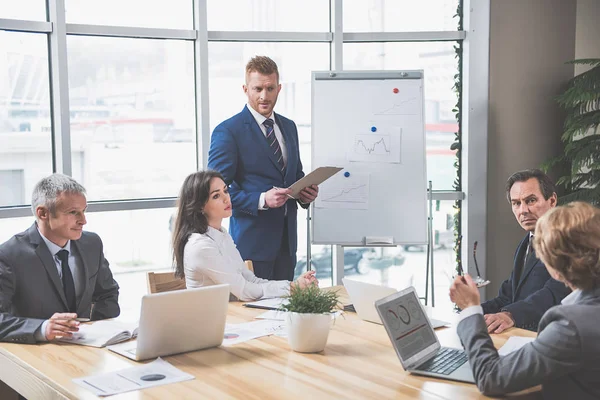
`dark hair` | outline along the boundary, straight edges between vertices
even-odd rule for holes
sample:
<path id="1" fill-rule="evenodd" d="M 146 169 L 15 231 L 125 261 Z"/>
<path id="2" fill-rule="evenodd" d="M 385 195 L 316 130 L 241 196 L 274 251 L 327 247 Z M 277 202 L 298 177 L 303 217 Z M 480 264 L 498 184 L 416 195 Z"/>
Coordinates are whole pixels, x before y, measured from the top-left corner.
<path id="1" fill-rule="evenodd" d="M 246 66 L 246 78 L 252 72 L 257 72 L 263 75 L 270 75 L 274 73 L 277 75 L 277 79 L 279 80 L 279 74 L 277 64 L 270 58 L 266 56 L 256 56 L 249 60 Z"/>
<path id="2" fill-rule="evenodd" d="M 185 277 L 183 261 L 184 251 L 185 246 L 189 238 L 192 233 L 206 233 L 208 226 L 208 222 L 206 217 L 203 213 L 203 209 L 209 198 L 211 179 L 218 178 L 224 180 L 223 176 L 218 172 L 213 170 L 206 170 L 193 173 L 186 177 L 182 186 L 178 200 L 178 206 L 176 216 L 175 225 L 172 236 L 173 258 L 175 266 L 175 276 L 181 278 Z"/>
<path id="3" fill-rule="evenodd" d="M 538 169 L 527 169 L 520 171 L 516 172 L 509 177 L 506 184 L 506 193 L 507 199 L 509 203 L 511 202 L 510 191 L 515 182 L 524 182 L 532 178 L 536 178 L 539 184 L 541 193 L 546 201 L 556 192 L 556 187 L 553 181 L 542 171 Z"/>
<path id="4" fill-rule="evenodd" d="M 570 284 L 579 289 L 586 290 L 594 289 L 600 286 L 600 210 L 588 203 L 580 202 L 573 202 L 564 206 L 553 208 L 539 219 L 536 226 L 536 234 L 533 239 L 536 252 L 542 261 L 548 266 L 559 272 Z"/>

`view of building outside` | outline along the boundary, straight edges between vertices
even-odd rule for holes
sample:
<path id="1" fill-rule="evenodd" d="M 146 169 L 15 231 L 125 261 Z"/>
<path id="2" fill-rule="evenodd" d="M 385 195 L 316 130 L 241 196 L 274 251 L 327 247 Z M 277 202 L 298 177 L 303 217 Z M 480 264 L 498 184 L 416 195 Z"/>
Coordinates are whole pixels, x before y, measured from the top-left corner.
<path id="1" fill-rule="evenodd" d="M 282 88 L 275 111 L 297 122 L 301 157 L 305 173 L 311 172 L 311 72 L 331 69 L 330 43 L 324 42 L 208 42 L 209 115 L 201 116 L 195 103 L 194 49 L 192 41 L 68 35 L 67 47 L 73 176 L 88 189 L 88 201 L 176 197 L 184 177 L 196 169 L 197 138 L 210 132 L 196 132 L 197 118 L 209 118 L 211 131 L 218 123 L 242 110 L 247 100 L 242 90 L 245 63 L 256 54 L 268 55 L 278 63 Z M 0 207 L 29 204 L 33 184 L 52 172 L 52 148 L 49 98 L 48 45 L 46 34 L 0 31 L 0 170 Z M 457 66 L 452 42 L 377 43 L 344 43 L 343 69 L 350 70 L 390 70 L 423 69 L 425 81 L 425 97 L 427 172 L 434 189 L 451 190 L 455 178 L 454 153 L 449 150 L 458 126 L 452 111 L 457 99 L 452 89 Z M 170 231 L 173 208 L 89 213 L 87 229 L 101 234 L 112 269 L 134 293 L 145 292 L 145 271 L 171 267 Z M 207 0 L 208 29 L 221 31 L 328 32 L 330 18 L 328 1 Z M 374 0 L 348 0 L 343 2 L 344 30 L 351 32 L 382 32 L 456 30 L 456 0 L 414 2 Z M 67 23 L 115 25 L 137 27 L 192 29 L 192 1 L 180 0 L 168 2 L 141 0 L 86 2 L 65 0 Z M 398 287 L 414 282 L 419 292 L 424 291 L 425 263 L 424 245 L 389 248 L 346 249 L 346 274 L 358 279 Z M 448 279 L 454 267 L 452 201 L 437 203 L 434 218 L 437 301 L 447 297 Z M 45 1 L 28 0 L 0 9 L 0 18 L 45 20 Z M 312 246 L 313 263 L 323 284 L 331 284 L 331 246 Z M 1 242 L 32 224 L 33 217 L 0 219 Z M 298 214 L 298 271 L 306 266 L 307 240 L 306 211 Z M 123 296 L 135 296 L 123 290 Z"/>

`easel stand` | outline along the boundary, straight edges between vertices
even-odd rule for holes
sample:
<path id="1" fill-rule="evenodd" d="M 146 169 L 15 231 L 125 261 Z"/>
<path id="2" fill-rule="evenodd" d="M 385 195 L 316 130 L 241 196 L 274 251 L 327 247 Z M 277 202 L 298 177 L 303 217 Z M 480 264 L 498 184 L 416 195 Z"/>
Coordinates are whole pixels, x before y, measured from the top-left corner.
<path id="1" fill-rule="evenodd" d="M 435 297 L 434 274 L 434 255 L 433 224 L 433 206 L 432 185 L 432 181 L 428 181 L 428 205 L 427 238 L 427 257 L 426 270 L 425 293 L 425 297 L 420 299 L 424 299 L 425 305 L 428 305 L 429 286 L 429 282 L 431 279 L 431 306 L 435 307 Z"/>

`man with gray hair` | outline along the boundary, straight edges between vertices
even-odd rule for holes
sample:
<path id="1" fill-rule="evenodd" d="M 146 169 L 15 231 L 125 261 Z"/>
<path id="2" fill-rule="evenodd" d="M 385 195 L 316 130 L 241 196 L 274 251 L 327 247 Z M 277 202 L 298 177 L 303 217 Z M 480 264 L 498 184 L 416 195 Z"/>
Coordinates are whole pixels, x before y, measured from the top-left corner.
<path id="1" fill-rule="evenodd" d="M 32 198 L 32 211 L 37 221 L 27 230 L 14 236 L 0 246 L 0 341 L 23 343 L 33 343 L 71 337 L 78 329 L 79 324 L 78 317 L 94 320 L 117 317 L 120 312 L 118 301 L 119 287 L 114 279 L 103 253 L 103 245 L 98 235 L 82 231 L 86 222 L 85 213 L 87 206 L 84 187 L 71 178 L 61 174 L 54 174 L 39 181 L 34 188 Z"/>

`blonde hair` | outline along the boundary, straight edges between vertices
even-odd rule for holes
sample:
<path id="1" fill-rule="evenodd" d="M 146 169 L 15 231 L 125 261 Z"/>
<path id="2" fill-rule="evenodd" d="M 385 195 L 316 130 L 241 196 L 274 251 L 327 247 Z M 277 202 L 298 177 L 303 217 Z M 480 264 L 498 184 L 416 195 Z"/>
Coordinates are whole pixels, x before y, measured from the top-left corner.
<path id="1" fill-rule="evenodd" d="M 256 56 L 249 60 L 246 66 L 246 82 L 248 79 L 248 75 L 252 72 L 257 72 L 263 75 L 270 75 L 274 73 L 277 75 L 277 79 L 279 82 L 279 74 L 277 64 L 270 58 L 266 56 Z"/>
<path id="2" fill-rule="evenodd" d="M 542 216 L 537 222 L 534 239 L 534 247 L 538 256 L 548 266 L 559 272 L 573 287 L 585 290 L 593 289 L 600 286 L 600 210 L 590 204 L 582 202 L 574 202 L 563 206 L 554 208 Z"/>

